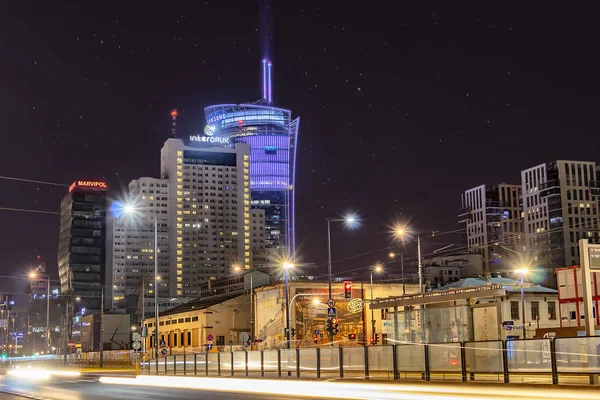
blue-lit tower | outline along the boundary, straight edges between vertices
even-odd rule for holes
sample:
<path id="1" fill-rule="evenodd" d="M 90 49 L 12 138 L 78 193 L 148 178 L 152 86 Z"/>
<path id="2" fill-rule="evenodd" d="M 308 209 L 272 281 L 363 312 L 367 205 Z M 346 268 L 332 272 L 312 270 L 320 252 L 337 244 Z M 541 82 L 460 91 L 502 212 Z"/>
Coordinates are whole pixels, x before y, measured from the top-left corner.
<path id="1" fill-rule="evenodd" d="M 295 241 L 295 182 L 296 156 L 299 122 L 299 117 L 292 119 L 292 114 L 290 110 L 274 107 L 272 100 L 272 63 L 265 58 L 262 62 L 262 99 L 254 103 L 213 105 L 205 108 L 205 114 L 207 126 L 205 131 L 223 138 L 228 138 L 232 147 L 236 143 L 246 143 L 250 145 L 250 207 L 264 209 L 265 215 L 265 230 L 268 237 L 265 242 L 267 246 L 280 252 L 284 251 L 288 257 L 294 257 Z"/>

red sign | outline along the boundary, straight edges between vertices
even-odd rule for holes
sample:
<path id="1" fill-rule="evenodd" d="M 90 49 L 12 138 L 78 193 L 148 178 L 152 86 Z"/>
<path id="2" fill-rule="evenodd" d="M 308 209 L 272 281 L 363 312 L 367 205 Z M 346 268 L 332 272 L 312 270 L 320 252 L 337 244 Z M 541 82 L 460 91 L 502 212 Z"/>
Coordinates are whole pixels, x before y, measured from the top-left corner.
<path id="1" fill-rule="evenodd" d="M 107 186 L 106 182 L 100 181 L 94 181 L 78 180 L 73 182 L 71 186 L 69 188 L 69 192 L 70 192 L 76 188 L 79 187 L 89 188 L 93 189 L 106 190 Z"/>
<path id="2" fill-rule="evenodd" d="M 68 348 L 74 348 L 76 344 L 75 341 L 69 341 L 68 344 Z"/>

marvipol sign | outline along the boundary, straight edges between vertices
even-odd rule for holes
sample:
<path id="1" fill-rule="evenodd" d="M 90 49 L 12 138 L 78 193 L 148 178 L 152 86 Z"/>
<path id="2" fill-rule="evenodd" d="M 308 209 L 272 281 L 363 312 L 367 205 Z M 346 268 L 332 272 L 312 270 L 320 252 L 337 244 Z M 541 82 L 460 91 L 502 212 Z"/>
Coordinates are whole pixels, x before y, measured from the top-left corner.
<path id="1" fill-rule="evenodd" d="M 73 182 L 71 186 L 69 188 L 69 192 L 70 192 L 77 187 L 82 187 L 95 189 L 106 190 L 107 186 L 106 182 L 100 181 L 94 181 L 78 180 L 74 182 Z"/>

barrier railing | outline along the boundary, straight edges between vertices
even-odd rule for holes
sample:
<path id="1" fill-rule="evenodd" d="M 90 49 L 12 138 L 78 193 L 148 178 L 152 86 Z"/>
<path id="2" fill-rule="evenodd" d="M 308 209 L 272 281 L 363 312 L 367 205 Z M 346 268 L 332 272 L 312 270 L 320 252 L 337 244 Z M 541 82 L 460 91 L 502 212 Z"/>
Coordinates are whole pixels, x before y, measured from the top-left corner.
<path id="1" fill-rule="evenodd" d="M 600 337 L 579 337 L 575 338 L 537 339 L 502 341 L 483 341 L 420 344 L 404 343 L 395 345 L 305 348 L 251 351 L 217 352 L 206 352 L 182 355 L 172 355 L 149 362 L 149 373 L 177 375 L 278 377 L 304 378 L 377 379 L 389 380 L 410 379 L 430 380 L 439 379 L 459 380 L 465 382 L 472 380 L 496 380 L 508 383 L 518 377 L 518 382 L 547 383 L 558 384 L 561 377 L 572 383 L 593 382 L 593 376 L 600 373 Z"/>

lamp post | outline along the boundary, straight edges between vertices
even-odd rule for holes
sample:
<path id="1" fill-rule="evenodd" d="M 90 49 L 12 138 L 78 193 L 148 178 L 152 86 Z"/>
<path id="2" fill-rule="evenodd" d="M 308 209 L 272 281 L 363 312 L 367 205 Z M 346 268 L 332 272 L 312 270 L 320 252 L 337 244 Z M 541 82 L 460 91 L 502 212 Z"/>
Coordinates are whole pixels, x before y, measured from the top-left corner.
<path id="1" fill-rule="evenodd" d="M 371 312 L 372 337 L 375 338 L 375 327 L 374 310 L 372 307 L 374 298 L 373 287 L 373 272 L 378 273 L 382 271 L 383 269 L 382 265 L 378 263 L 371 269 L 370 276 L 370 292 L 371 302 L 370 306 Z M 372 344 L 375 344 L 374 340 Z"/>
<path id="2" fill-rule="evenodd" d="M 527 268 L 521 268 L 515 271 L 515 272 L 519 274 L 520 274 L 521 296 L 522 317 L 523 327 L 523 331 L 524 339 L 528 338 L 527 337 L 526 326 L 525 327 L 526 321 L 526 317 L 525 315 L 526 311 L 525 307 L 524 286 L 524 275 L 528 273 L 529 272 Z"/>
<path id="3" fill-rule="evenodd" d="M 396 227 L 395 230 L 395 234 L 397 237 L 401 237 L 411 232 L 415 233 L 417 237 L 417 247 L 418 269 L 419 289 L 419 293 L 422 293 L 424 289 L 423 286 L 423 272 L 422 263 L 421 248 L 420 233 L 412 230 L 409 232 L 406 228 L 402 227 Z M 421 338 L 422 342 L 424 339 L 424 304 L 420 304 L 420 329 L 422 337 Z"/>
<path id="4" fill-rule="evenodd" d="M 158 221 L 156 212 L 153 213 L 154 219 L 154 288 L 155 310 L 155 315 L 154 346 L 154 350 L 155 360 L 158 360 L 158 354 L 159 342 L 158 338 L 159 318 L 158 283 L 159 279 L 158 270 L 158 255 L 159 251 L 158 246 Z M 124 207 L 124 212 L 127 214 L 134 214 L 137 210 L 134 206 L 125 204 Z M 158 373 L 158 368 L 156 372 Z"/>
<path id="5" fill-rule="evenodd" d="M 287 261 L 283 265 L 285 276 L 285 291 L 286 313 L 286 324 L 287 330 L 286 334 L 287 344 L 287 348 L 290 349 L 291 340 L 290 313 L 291 315 L 289 300 L 289 270 L 295 266 Z"/>
<path id="6" fill-rule="evenodd" d="M 343 222 L 346 226 L 351 227 L 355 225 L 358 221 L 358 217 L 354 215 L 348 215 L 343 218 L 324 218 L 327 222 L 328 251 L 328 291 L 330 301 L 333 297 L 332 292 L 332 267 L 331 244 L 331 222 Z"/>
<path id="7" fill-rule="evenodd" d="M 254 304 L 253 281 L 253 270 L 251 266 L 251 270 L 243 274 L 250 273 L 250 333 L 249 337 L 250 343 L 250 349 L 253 350 L 254 336 Z M 241 267 L 235 264 L 233 268 L 235 272 L 241 272 Z"/>
<path id="8" fill-rule="evenodd" d="M 400 255 L 401 269 L 402 292 L 402 296 L 406 294 L 405 287 L 404 268 L 404 262 L 403 253 L 395 254 L 397 253 L 390 252 L 389 255 L 390 258 L 394 258 L 396 255 Z"/>
<path id="9" fill-rule="evenodd" d="M 51 347 L 50 336 L 49 322 L 50 312 L 50 280 L 49 276 L 45 276 L 47 288 L 46 297 L 46 325 L 45 329 L 46 341 L 47 352 L 49 353 Z M 36 278 L 38 273 L 31 272 L 29 275 L 30 278 Z"/>

